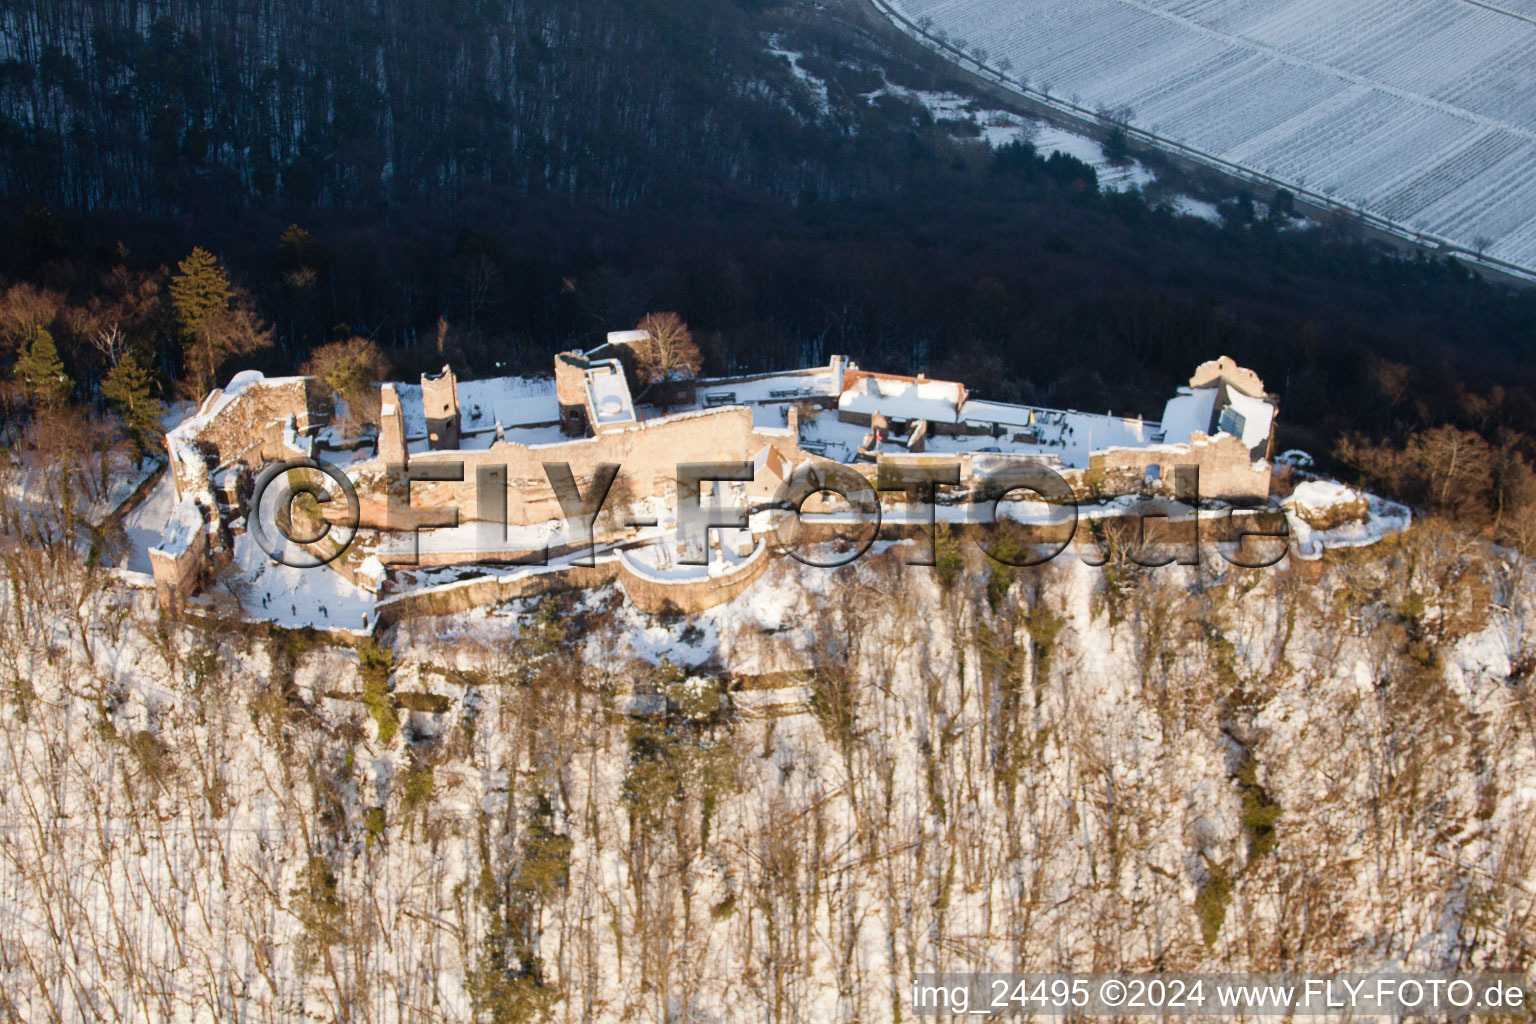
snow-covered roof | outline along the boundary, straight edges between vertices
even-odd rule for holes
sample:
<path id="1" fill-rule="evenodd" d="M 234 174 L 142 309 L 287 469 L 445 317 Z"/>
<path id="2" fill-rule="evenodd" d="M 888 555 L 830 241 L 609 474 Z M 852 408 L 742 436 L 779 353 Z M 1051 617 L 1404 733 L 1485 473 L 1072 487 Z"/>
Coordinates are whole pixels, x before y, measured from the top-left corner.
<path id="1" fill-rule="evenodd" d="M 635 415 L 630 394 L 621 366 L 614 360 L 595 365 L 586 372 L 586 384 L 593 416 L 598 423 L 618 423 L 635 420 Z"/>
<path id="2" fill-rule="evenodd" d="M 470 434 L 494 430 L 498 423 L 504 428 L 536 426 L 558 422 L 559 414 L 553 377 L 509 376 L 457 382 L 456 391 L 460 413 L 460 433 Z M 396 383 L 394 387 L 399 398 L 406 441 L 425 439 L 428 432 L 420 384 Z"/>
<path id="3" fill-rule="evenodd" d="M 1241 418 L 1240 424 L 1229 421 L 1227 409 L 1222 411 L 1223 429 L 1240 428 L 1231 432 L 1238 433 L 1246 447 L 1253 449 L 1267 443 L 1275 410 L 1266 400 L 1247 396 L 1235 388 L 1228 386 L 1227 393 L 1230 404 L 1228 408 Z"/>
<path id="4" fill-rule="evenodd" d="M 1011 430 L 996 438 L 985 433 L 970 435 L 929 434 L 926 450 L 930 454 L 987 454 L 1055 460 L 1070 468 L 1087 468 L 1090 452 L 1116 446 L 1143 447 L 1159 427 L 1155 421 L 1096 413 L 1036 408 L 1033 441 L 1014 440 Z M 818 453 L 844 461 L 851 460 L 869 434 L 867 427 L 840 422 L 834 412 L 800 420 L 800 437 L 826 450 Z M 960 418 L 978 427 L 1003 422 L 969 415 L 975 403 L 967 401 Z M 989 417 L 995 413 L 1021 420 L 1020 425 L 1027 424 L 1027 416 L 1019 416 L 1018 407 L 1000 406 L 986 411 Z M 895 456 L 898 450 L 888 443 L 880 447 L 881 456 Z"/>
<path id="5" fill-rule="evenodd" d="M 1165 444 L 1183 444 L 1189 442 L 1194 432 L 1210 434 L 1217 388 L 1192 389 L 1188 387 L 1180 387 L 1177 395 L 1166 403 L 1162 419 Z"/>
<path id="6" fill-rule="evenodd" d="M 944 423 L 956 423 L 961 400 L 961 388 L 957 383 L 937 381 L 911 381 L 864 376 L 838 398 L 840 411 L 869 415 L 878 412 L 891 419 L 904 420 L 924 419 Z"/>
<path id="7" fill-rule="evenodd" d="M 396 383 L 395 388 L 400 404 L 404 435 L 407 440 L 426 439 L 427 430 L 422 390 L 419 384 Z"/>
<path id="8" fill-rule="evenodd" d="M 522 398 L 503 398 L 494 404 L 494 425 L 507 429 L 553 425 L 559 422 L 559 406 L 555 394 L 551 394 Z"/>
<path id="9" fill-rule="evenodd" d="M 967 400 L 961 411 L 961 418 L 969 422 L 1025 427 L 1035 425 L 1035 414 L 1046 410 L 1037 410 L 1030 407 L 980 400 Z"/>
<path id="10" fill-rule="evenodd" d="M 801 398 L 828 396 L 836 394 L 836 384 L 833 374 L 824 367 L 775 374 L 703 379 L 697 382 L 696 393 L 700 402 L 717 401 L 727 399 L 734 404 L 789 403 Z"/>
<path id="11" fill-rule="evenodd" d="M 179 558 L 189 550 L 199 531 L 203 529 L 205 524 L 202 509 L 189 494 L 178 502 L 166 526 L 158 544 L 152 549 L 172 558 Z"/>
<path id="12" fill-rule="evenodd" d="M 1163 417 L 1164 442 L 1170 444 L 1189 443 L 1192 434 L 1198 432 L 1208 434 L 1224 431 L 1238 437 L 1251 450 L 1267 443 L 1275 411 L 1274 406 L 1264 399 L 1251 397 L 1226 383 L 1199 388 L 1181 387 L 1178 394 L 1167 403 Z M 1218 399 L 1224 392 L 1228 403 L 1217 417 L 1215 410 Z"/>
<path id="13" fill-rule="evenodd" d="M 554 378 L 502 377 L 482 380 L 458 382 L 457 389 L 461 418 L 461 434 L 494 429 L 497 424 L 505 428 L 551 424 L 559 421 L 559 411 Z"/>

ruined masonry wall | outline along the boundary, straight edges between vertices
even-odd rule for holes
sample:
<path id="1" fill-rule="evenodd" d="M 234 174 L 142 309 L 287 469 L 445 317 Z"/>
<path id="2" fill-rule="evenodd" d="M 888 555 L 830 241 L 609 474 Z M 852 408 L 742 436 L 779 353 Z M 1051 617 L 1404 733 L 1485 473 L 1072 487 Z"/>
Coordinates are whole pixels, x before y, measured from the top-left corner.
<path id="1" fill-rule="evenodd" d="M 1160 485 L 1172 487 L 1176 467 L 1198 465 L 1201 497 L 1228 499 L 1266 499 L 1270 489 L 1270 468 L 1267 462 L 1254 462 L 1240 439 L 1224 433 L 1212 438 L 1196 433 L 1189 445 L 1160 445 L 1142 449 L 1110 449 L 1091 456 L 1089 474 L 1101 476 L 1110 492 L 1135 493 L 1144 482 L 1146 467 L 1158 465 Z"/>
<path id="2" fill-rule="evenodd" d="M 563 516 L 543 468 L 544 461 L 567 462 L 584 493 L 600 463 L 617 463 L 621 468 L 608 504 L 652 495 L 666 502 L 675 501 L 677 465 L 685 463 L 748 461 L 766 445 L 772 445 L 791 463 L 805 458 L 790 435 L 761 435 L 754 430 L 750 409 L 730 407 L 649 423 L 551 447 L 500 442 L 487 449 L 421 453 L 409 457 L 412 467 L 460 461 L 465 465 L 463 482 L 417 482 L 411 488 L 413 508 L 458 508 L 461 521 L 484 519 L 476 499 L 475 479 L 479 466 L 507 466 L 509 484 L 508 519 L 514 525 L 536 525 Z M 375 490 L 360 493 L 365 526 L 384 526 L 387 496 Z M 778 480 L 765 475 L 747 488 L 749 496 L 766 496 L 777 487 Z M 381 481 L 382 471 L 365 476 Z"/>
<path id="3" fill-rule="evenodd" d="M 666 582 L 644 577 L 633 571 L 623 557 L 617 559 L 619 581 L 632 602 L 647 614 L 695 614 L 727 602 L 745 591 L 767 570 L 772 558 L 771 551 L 760 551 L 757 556 L 735 571 L 726 575 Z"/>
<path id="4" fill-rule="evenodd" d="M 198 528 L 183 551 L 177 557 L 153 548 L 149 552 L 158 605 L 169 610 L 178 609 L 195 592 L 203 574 L 202 570 L 208 559 L 207 530 Z"/>
<path id="5" fill-rule="evenodd" d="M 240 460 L 256 472 L 267 462 L 287 458 L 292 454 L 283 447 L 284 425 L 289 416 L 293 416 L 299 434 L 325 421 L 330 415 L 330 403 L 321 386 L 308 378 L 297 378 L 277 383 L 250 384 L 188 439 L 198 452 L 214 455 L 218 466 Z M 197 488 L 196 467 L 173 461 L 178 496 Z"/>

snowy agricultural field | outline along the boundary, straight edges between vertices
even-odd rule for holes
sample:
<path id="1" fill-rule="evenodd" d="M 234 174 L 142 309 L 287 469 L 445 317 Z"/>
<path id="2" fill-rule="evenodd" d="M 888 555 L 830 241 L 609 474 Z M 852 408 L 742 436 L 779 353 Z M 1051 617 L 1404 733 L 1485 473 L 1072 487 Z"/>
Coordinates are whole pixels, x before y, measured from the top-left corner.
<path id="1" fill-rule="evenodd" d="M 1267 0 L 879 0 L 903 27 L 965 53 L 1018 86 L 1088 111 L 1121 110 L 1133 129 L 1290 185 L 1302 195 L 1355 208 L 1381 219 L 1402 234 L 1442 242 L 1536 273 L 1536 4 L 1483 4 L 1460 0 Z"/>

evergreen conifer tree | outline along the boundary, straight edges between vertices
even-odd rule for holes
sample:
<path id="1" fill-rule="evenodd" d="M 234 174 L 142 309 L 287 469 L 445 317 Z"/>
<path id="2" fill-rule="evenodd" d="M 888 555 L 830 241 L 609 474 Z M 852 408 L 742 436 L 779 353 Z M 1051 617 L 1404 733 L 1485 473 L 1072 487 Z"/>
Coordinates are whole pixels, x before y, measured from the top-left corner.
<path id="1" fill-rule="evenodd" d="M 170 285 L 171 302 L 183 344 L 184 359 L 191 398 L 201 398 L 213 386 L 219 368 L 229 357 L 254 351 L 271 343 L 271 330 L 258 321 L 241 290 L 233 286 L 227 273 L 212 254 L 199 247 L 180 263 Z"/>
<path id="2" fill-rule="evenodd" d="M 102 394 L 121 417 L 128 432 L 139 451 L 141 456 L 154 448 L 156 439 L 162 430 L 160 420 L 164 413 L 164 404 L 152 396 L 152 377 L 141 363 L 136 353 L 130 351 L 118 362 L 102 383 Z"/>
<path id="3" fill-rule="evenodd" d="M 179 329 L 184 338 L 193 338 L 229 310 L 234 295 L 228 276 L 213 255 L 199 246 L 192 253 L 178 264 L 178 273 L 173 277 L 170 287 L 171 298 Z"/>
<path id="4" fill-rule="evenodd" d="M 18 359 L 14 368 L 15 377 L 21 383 L 32 400 L 46 406 L 62 405 L 72 392 L 74 384 L 66 373 L 51 333 L 44 328 L 38 327 L 32 340 Z"/>

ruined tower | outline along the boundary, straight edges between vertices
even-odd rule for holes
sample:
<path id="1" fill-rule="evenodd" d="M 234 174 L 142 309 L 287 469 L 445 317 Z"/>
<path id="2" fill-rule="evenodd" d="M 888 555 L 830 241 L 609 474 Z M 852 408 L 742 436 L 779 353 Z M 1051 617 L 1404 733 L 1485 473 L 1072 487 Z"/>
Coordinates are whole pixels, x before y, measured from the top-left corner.
<path id="1" fill-rule="evenodd" d="M 450 367 L 445 365 L 438 376 L 421 375 L 423 404 L 430 447 L 435 450 L 451 450 L 459 448 L 460 420 L 456 377 Z"/>

